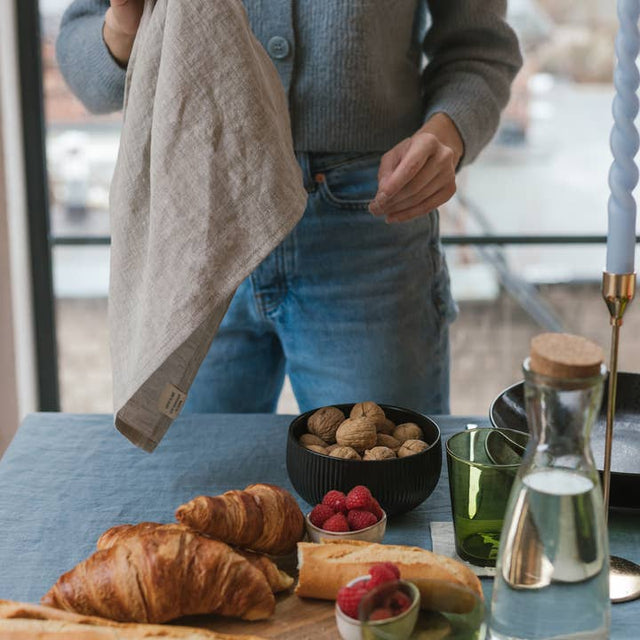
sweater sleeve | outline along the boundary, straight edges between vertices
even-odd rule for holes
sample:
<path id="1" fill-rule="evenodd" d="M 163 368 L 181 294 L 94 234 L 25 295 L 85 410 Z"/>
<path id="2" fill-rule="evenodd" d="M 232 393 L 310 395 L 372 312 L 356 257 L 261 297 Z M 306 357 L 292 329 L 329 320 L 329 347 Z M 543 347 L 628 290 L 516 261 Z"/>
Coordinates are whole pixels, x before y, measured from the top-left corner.
<path id="1" fill-rule="evenodd" d="M 106 113 L 122 109 L 126 70 L 117 63 L 110 53 L 103 39 L 102 32 L 105 14 L 109 6 L 109 0 L 74 0 L 63 15 L 56 45 L 56 54 L 60 69 L 70 89 L 82 102 L 88 110 L 94 113 Z"/>
<path id="2" fill-rule="evenodd" d="M 454 122 L 463 140 L 465 150 L 461 165 L 472 162 L 497 131 L 501 111 L 508 102 L 511 82 L 522 65 L 522 60 L 516 35 L 505 21 L 506 0 L 426 0 L 433 20 L 422 44 L 428 61 L 423 74 L 423 87 L 425 102 L 425 120 L 439 112 L 447 114 Z"/>

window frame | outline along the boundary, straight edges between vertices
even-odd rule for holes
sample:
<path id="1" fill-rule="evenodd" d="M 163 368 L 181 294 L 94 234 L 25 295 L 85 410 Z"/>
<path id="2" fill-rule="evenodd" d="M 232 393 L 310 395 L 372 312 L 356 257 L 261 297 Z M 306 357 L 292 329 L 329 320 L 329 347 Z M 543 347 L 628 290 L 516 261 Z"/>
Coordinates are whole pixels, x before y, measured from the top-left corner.
<path id="1" fill-rule="evenodd" d="M 34 321 L 38 410 L 43 411 L 60 411 L 58 364 L 52 272 L 52 259 L 46 165 L 44 112 L 39 0 L 14 0 L 16 20 L 22 120 L 22 135 L 26 191 Z"/>

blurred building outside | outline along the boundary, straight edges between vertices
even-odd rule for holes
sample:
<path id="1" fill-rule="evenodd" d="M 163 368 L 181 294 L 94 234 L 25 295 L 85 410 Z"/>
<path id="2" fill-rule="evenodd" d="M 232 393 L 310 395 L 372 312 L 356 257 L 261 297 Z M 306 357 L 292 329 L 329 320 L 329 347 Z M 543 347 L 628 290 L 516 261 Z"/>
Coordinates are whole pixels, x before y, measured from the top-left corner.
<path id="1" fill-rule="evenodd" d="M 479 160 L 459 174 L 458 196 L 440 210 L 442 235 L 585 235 L 606 234 L 607 176 L 611 160 L 608 144 L 611 123 L 613 44 L 617 26 L 614 4 L 601 0 L 511 0 L 509 18 L 520 37 L 526 63 L 516 82 L 497 137 Z M 608 316 L 599 291 L 605 252 L 604 245 L 509 246 L 504 248 L 475 246 L 447 247 L 453 292 L 460 308 L 460 317 L 452 326 L 452 413 L 485 415 L 494 396 L 521 377 L 519 369 L 531 336 L 546 327 L 584 334 L 608 346 Z M 54 48 L 61 13 L 67 3 L 60 0 L 41 0 L 45 100 L 52 231 L 53 236 L 104 236 L 109 234 L 108 191 L 118 148 L 120 114 L 98 117 L 88 114 L 67 89 L 56 66 Z M 109 251 L 108 246 L 56 246 L 53 251 L 62 410 L 76 412 L 110 412 L 112 408 L 106 307 Z M 632 369 L 640 354 L 640 312 L 632 309 L 627 315 L 621 368 Z M 295 401 L 288 385 L 280 401 L 279 412 L 296 413 Z"/>

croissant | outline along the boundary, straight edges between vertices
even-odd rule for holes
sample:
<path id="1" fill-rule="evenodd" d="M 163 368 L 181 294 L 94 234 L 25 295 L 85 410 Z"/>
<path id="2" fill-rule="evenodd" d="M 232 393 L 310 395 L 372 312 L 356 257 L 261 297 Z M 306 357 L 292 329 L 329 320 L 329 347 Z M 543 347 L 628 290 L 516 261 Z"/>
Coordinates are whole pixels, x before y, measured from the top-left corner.
<path id="1" fill-rule="evenodd" d="M 225 544 L 185 530 L 159 528 L 123 539 L 109 548 L 98 551 L 59 578 L 57 582 L 41 600 L 42 604 L 86 615 L 98 616 L 122 622 L 162 623 L 182 616 L 213 613 L 253 620 L 268 618 L 275 610 L 275 599 L 264 574 Z"/>
<path id="2" fill-rule="evenodd" d="M 187 526 L 175 523 L 167 524 L 163 524 L 152 522 L 144 522 L 134 525 L 128 524 L 118 525 L 110 528 L 103 533 L 99 538 L 96 544 L 97 551 L 108 549 L 121 542 L 140 535 L 154 531 L 160 530 L 169 531 L 180 531 L 196 533 Z"/>
<path id="3" fill-rule="evenodd" d="M 122 541 L 153 530 L 184 531 L 195 532 L 184 525 L 178 524 L 161 524 L 150 522 L 145 522 L 134 525 L 127 524 L 115 526 L 104 532 L 98 540 L 96 545 L 98 550 L 107 549 Z M 269 559 L 262 555 L 238 549 L 233 550 L 246 559 L 264 574 L 274 594 L 288 589 L 293 585 L 294 580 L 286 573 L 278 569 L 276 565 Z"/>
<path id="4" fill-rule="evenodd" d="M 292 495 L 282 488 L 267 484 L 256 484 L 248 486 L 244 491 L 229 491 L 219 496 L 199 496 L 178 508 L 175 515 L 179 522 L 197 531 L 230 544 L 273 555 L 283 555 L 295 551 L 296 543 L 302 539 L 304 531 L 304 517 Z"/>
<path id="5" fill-rule="evenodd" d="M 234 549 L 234 551 L 249 561 L 252 565 L 263 573 L 266 578 L 273 593 L 278 593 L 289 589 L 294 584 L 294 579 L 285 572 L 279 569 L 270 559 L 263 555 L 246 550 Z"/>

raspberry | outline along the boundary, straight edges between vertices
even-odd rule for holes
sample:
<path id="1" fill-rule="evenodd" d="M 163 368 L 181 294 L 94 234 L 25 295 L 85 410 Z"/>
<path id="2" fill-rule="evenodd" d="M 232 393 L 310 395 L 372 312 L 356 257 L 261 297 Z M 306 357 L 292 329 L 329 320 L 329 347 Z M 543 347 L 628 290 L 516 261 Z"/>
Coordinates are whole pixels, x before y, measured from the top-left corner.
<path id="1" fill-rule="evenodd" d="M 331 490 L 323 497 L 322 504 L 327 505 L 333 508 L 335 512 L 339 512 L 346 513 L 347 509 L 346 504 L 346 497 L 344 493 L 340 491 L 335 490 Z"/>
<path id="2" fill-rule="evenodd" d="M 374 515 L 368 511 L 352 509 L 348 512 L 347 517 L 349 526 L 352 531 L 364 529 L 377 523 L 377 521 Z"/>
<path id="3" fill-rule="evenodd" d="M 322 527 L 323 530 L 333 532 L 345 532 L 349 531 L 349 525 L 346 517 L 341 513 L 337 513 L 329 518 L 325 521 Z"/>
<path id="4" fill-rule="evenodd" d="M 337 595 L 337 603 L 340 609 L 348 616 L 354 619 L 358 620 L 358 609 L 360 601 L 367 592 L 362 583 L 359 583 L 350 587 L 349 586 L 345 586 L 340 589 Z"/>
<path id="5" fill-rule="evenodd" d="M 382 608 L 382 607 L 373 610 L 369 617 L 369 620 L 382 620 L 394 617 L 394 614 L 391 609 L 387 608 Z"/>
<path id="6" fill-rule="evenodd" d="M 385 599 L 384 606 L 390 608 L 394 613 L 394 615 L 399 615 L 411 607 L 411 599 L 404 593 L 402 591 L 396 590 Z"/>
<path id="7" fill-rule="evenodd" d="M 335 514 L 334 510 L 329 505 L 320 504 L 315 506 L 309 515 L 309 519 L 311 523 L 317 527 L 322 528 L 323 524 L 331 517 Z"/>
<path id="8" fill-rule="evenodd" d="M 395 566 L 388 562 L 386 563 L 379 563 L 375 564 L 370 568 L 369 573 L 371 576 L 369 583 L 369 587 L 372 588 L 381 584 L 397 580 L 399 576 L 399 572 Z"/>
<path id="9" fill-rule="evenodd" d="M 373 497 L 371 506 L 369 510 L 375 516 L 377 521 L 381 520 L 384 514 L 384 513 L 378 502 L 375 498 L 374 499 Z"/>
<path id="10" fill-rule="evenodd" d="M 391 562 L 386 561 L 388 562 L 376 563 L 386 567 L 391 571 L 392 571 L 395 576 L 396 579 L 400 579 L 401 573 L 400 575 L 400 570 L 397 565 Z"/>
<path id="11" fill-rule="evenodd" d="M 361 509 L 368 510 L 370 509 L 373 498 L 368 488 L 364 486 L 360 485 L 353 488 L 346 496 L 346 505 L 347 509 Z"/>
<path id="12" fill-rule="evenodd" d="M 333 500 L 333 507 L 336 511 L 341 513 L 346 514 L 348 510 L 346 506 L 346 498 L 344 499 L 338 499 L 340 498 Z"/>

